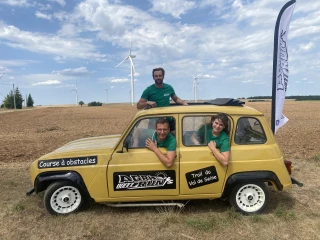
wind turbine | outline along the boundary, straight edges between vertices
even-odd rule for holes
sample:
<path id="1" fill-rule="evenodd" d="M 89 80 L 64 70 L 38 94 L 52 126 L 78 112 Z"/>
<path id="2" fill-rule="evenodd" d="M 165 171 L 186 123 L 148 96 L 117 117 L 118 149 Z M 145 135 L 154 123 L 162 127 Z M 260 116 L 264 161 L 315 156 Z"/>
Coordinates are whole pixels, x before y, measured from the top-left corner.
<path id="1" fill-rule="evenodd" d="M 106 89 L 107 96 L 107 100 L 106 104 L 108 104 L 108 89 L 106 87 L 105 91 Z"/>
<path id="2" fill-rule="evenodd" d="M 131 92 L 132 92 L 129 88 L 129 99 L 130 101 Z"/>
<path id="3" fill-rule="evenodd" d="M 131 53 L 131 49 L 132 43 L 130 39 L 130 46 L 128 56 L 124 58 L 124 60 L 119 63 L 116 67 L 117 67 L 122 64 L 122 63 L 128 59 L 130 60 L 130 65 L 131 81 L 131 103 L 133 106 L 134 102 L 134 73 L 135 71 L 133 61 L 132 59 L 136 57 L 136 55 L 132 55 Z"/>
<path id="4" fill-rule="evenodd" d="M 77 85 L 75 85 L 73 90 L 72 90 L 69 92 L 75 91 L 76 93 L 76 106 L 78 106 L 78 90 Z"/>
<path id="5" fill-rule="evenodd" d="M 190 73 L 194 79 L 193 86 L 194 97 L 194 101 L 197 102 L 199 93 L 198 85 L 198 81 L 199 77 L 200 74 L 199 74 L 196 76 L 194 76 L 194 75 Z"/>

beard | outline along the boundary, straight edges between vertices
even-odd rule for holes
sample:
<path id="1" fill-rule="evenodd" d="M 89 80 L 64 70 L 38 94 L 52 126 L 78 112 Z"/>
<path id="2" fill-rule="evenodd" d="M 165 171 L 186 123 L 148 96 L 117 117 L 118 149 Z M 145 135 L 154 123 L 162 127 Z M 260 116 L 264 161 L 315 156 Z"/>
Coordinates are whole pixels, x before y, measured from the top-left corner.
<path id="1" fill-rule="evenodd" d="M 155 82 L 156 85 L 162 85 L 163 83 L 163 79 L 156 79 Z"/>

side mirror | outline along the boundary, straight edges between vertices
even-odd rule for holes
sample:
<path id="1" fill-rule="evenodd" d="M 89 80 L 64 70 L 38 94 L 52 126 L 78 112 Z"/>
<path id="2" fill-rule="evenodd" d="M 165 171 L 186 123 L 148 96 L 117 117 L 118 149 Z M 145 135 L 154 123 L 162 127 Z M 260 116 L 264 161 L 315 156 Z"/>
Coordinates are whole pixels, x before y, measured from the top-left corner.
<path id="1" fill-rule="evenodd" d="M 127 151 L 128 153 L 129 143 L 131 142 L 131 138 L 127 138 L 124 142 L 123 148 L 124 146 Z"/>
<path id="2" fill-rule="evenodd" d="M 129 138 L 126 138 L 123 144 L 122 149 L 117 151 L 117 153 L 124 153 L 123 149 L 124 147 L 127 151 L 128 152 L 130 141 L 131 143 L 131 137 L 127 137 Z"/>

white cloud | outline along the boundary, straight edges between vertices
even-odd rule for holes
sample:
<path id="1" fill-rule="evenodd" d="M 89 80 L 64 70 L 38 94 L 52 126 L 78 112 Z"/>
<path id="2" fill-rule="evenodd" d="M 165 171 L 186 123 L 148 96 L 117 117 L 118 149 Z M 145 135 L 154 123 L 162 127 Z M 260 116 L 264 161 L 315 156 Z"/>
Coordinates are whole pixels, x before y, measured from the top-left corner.
<path id="1" fill-rule="evenodd" d="M 26 0 L 0 0 L 0 4 L 3 4 L 13 6 L 20 6 L 18 7 L 28 6 L 30 5 L 30 1 Z"/>
<path id="2" fill-rule="evenodd" d="M 46 4 L 38 3 L 37 6 L 38 7 L 40 11 L 46 11 L 51 9 L 52 8 L 50 4 Z"/>
<path id="3" fill-rule="evenodd" d="M 207 79 L 210 78 L 216 78 L 216 76 L 207 74 L 203 75 L 201 78 Z"/>
<path id="4" fill-rule="evenodd" d="M 109 77 L 106 77 L 102 78 L 97 79 L 102 82 L 107 82 L 114 83 L 118 84 L 116 83 L 123 83 L 130 82 L 130 79 L 129 78 L 125 78 Z"/>
<path id="5" fill-rule="evenodd" d="M 44 54 L 52 54 L 60 56 L 65 58 L 84 59 L 93 59 L 93 61 L 106 61 L 106 55 L 97 52 L 96 47 L 90 39 L 78 38 L 70 38 L 60 37 L 55 35 L 42 33 L 35 33 L 21 30 L 15 26 L 3 24 L 0 20 L 0 39 L 2 39 L 2 44 L 5 44 L 13 48 L 27 50 L 31 52 L 36 52 Z"/>
<path id="6" fill-rule="evenodd" d="M 49 0 L 49 1 L 58 3 L 60 5 L 63 7 L 66 5 L 66 1 L 64 0 Z"/>
<path id="7" fill-rule="evenodd" d="M 151 10 L 151 11 L 164 13 L 165 14 L 169 14 L 176 18 L 180 18 L 180 15 L 184 14 L 189 10 L 195 7 L 196 5 L 197 4 L 193 1 L 169 0 L 163 1 L 155 0 L 151 0 L 153 6 Z"/>
<path id="8" fill-rule="evenodd" d="M 313 48 L 314 47 L 314 43 L 312 42 L 307 43 L 309 44 L 304 44 L 299 46 L 300 48 L 301 49 L 305 51 L 307 51 Z"/>
<path id="9" fill-rule="evenodd" d="M 39 18 L 50 20 L 52 19 L 52 15 L 50 14 L 40 13 L 42 12 L 36 11 L 35 14 L 36 17 Z"/>
<path id="10" fill-rule="evenodd" d="M 77 27 L 73 24 L 69 23 L 65 24 L 63 24 L 61 28 L 58 32 L 58 34 L 59 36 L 74 37 L 78 35 L 78 31 Z"/>
<path id="11" fill-rule="evenodd" d="M 141 75 L 137 72 L 136 71 L 133 75 L 136 77 Z M 131 73 L 127 76 L 131 77 Z"/>
<path id="12" fill-rule="evenodd" d="M 110 80 L 108 80 L 112 83 L 121 83 L 130 82 L 130 79 L 126 78 L 115 78 Z"/>
<path id="13" fill-rule="evenodd" d="M 17 59 L 13 60 L 0 60 L 0 67 L 1 65 L 6 66 L 10 66 L 14 67 L 19 66 L 24 66 L 30 64 L 37 63 L 40 61 L 30 60 L 20 60 Z"/>
<path id="14" fill-rule="evenodd" d="M 66 76 L 84 76 L 89 75 L 93 72 L 87 71 L 89 70 L 85 67 L 79 67 L 81 68 L 70 69 L 72 68 L 62 70 L 60 71 L 54 71 L 51 73 L 55 74 L 58 74 Z"/>
<path id="15" fill-rule="evenodd" d="M 33 86 L 46 85 L 54 85 L 62 83 L 58 80 L 48 80 L 46 81 L 34 83 L 32 84 Z"/>
<path id="16" fill-rule="evenodd" d="M 6 67 L 0 65 L 0 75 L 1 75 L 5 73 L 11 72 L 11 70 Z"/>
<path id="17" fill-rule="evenodd" d="M 315 82 L 310 80 L 309 81 L 306 77 L 304 78 L 303 78 L 299 80 L 298 80 L 294 83 L 299 83 L 310 84 Z"/>

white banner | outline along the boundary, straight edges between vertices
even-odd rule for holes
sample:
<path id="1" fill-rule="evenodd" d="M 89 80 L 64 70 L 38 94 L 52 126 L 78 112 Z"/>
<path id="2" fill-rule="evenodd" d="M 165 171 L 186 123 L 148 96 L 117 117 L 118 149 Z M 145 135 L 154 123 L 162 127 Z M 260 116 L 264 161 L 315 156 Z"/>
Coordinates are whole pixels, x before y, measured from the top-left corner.
<path id="1" fill-rule="evenodd" d="M 288 82 L 289 71 L 288 66 L 288 60 L 287 39 L 289 26 L 291 18 L 295 5 L 296 1 L 292 0 L 284 5 L 279 14 L 278 17 L 275 29 L 274 44 L 274 51 L 273 74 L 273 80 L 272 103 L 272 129 L 275 135 L 277 130 L 285 124 L 289 120 L 282 113 L 285 99 Z"/>

